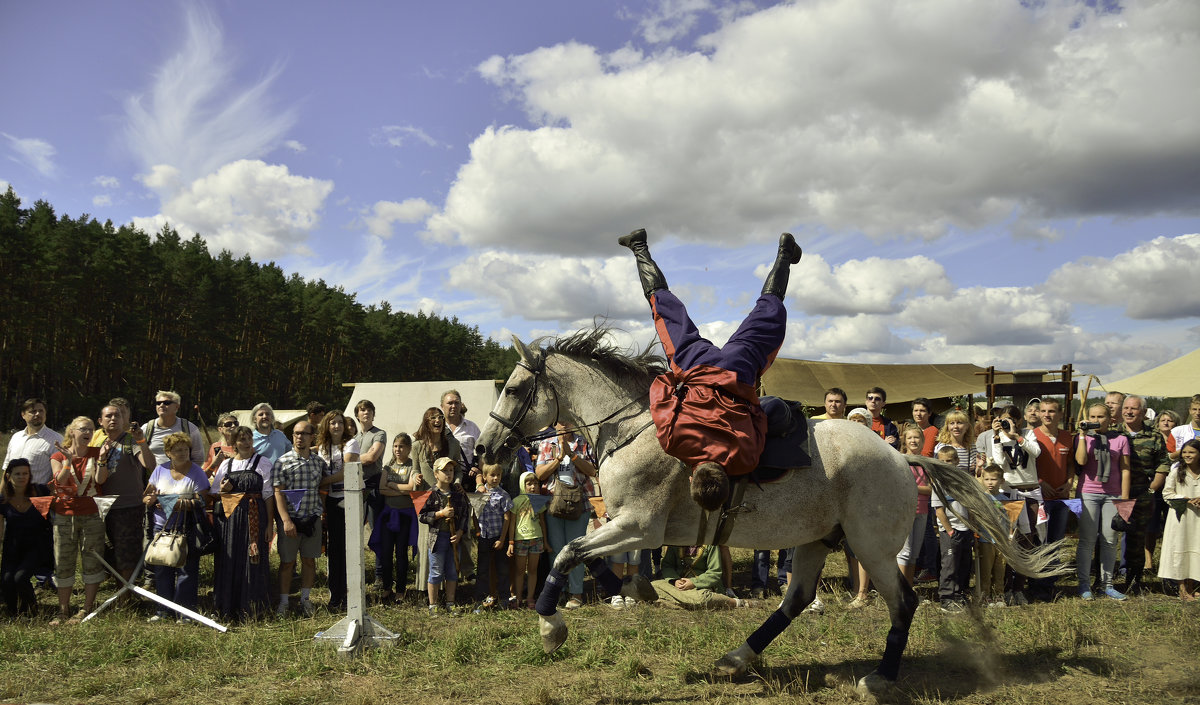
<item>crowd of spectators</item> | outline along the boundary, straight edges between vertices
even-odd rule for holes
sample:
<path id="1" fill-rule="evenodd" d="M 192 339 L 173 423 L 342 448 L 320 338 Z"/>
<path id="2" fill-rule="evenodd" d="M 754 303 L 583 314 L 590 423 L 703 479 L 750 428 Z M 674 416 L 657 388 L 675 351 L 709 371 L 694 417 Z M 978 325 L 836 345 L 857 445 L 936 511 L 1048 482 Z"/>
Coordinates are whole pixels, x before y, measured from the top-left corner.
<path id="1" fill-rule="evenodd" d="M 286 434 L 268 403 L 254 405 L 246 427 L 231 412 L 218 417 L 219 438 L 208 444 L 196 423 L 179 415 L 180 395 L 167 390 L 154 395 L 155 418 L 135 424 L 129 401 L 115 397 L 92 418 L 75 417 L 60 435 L 46 426 L 46 402 L 33 398 L 22 404 L 23 427 L 9 441 L 0 493 L 0 597 L 11 615 L 36 615 L 38 586 L 57 590 L 58 606 L 52 624 L 76 623 L 92 611 L 109 567 L 130 581 L 148 545 L 163 532 L 181 535 L 188 549 L 178 564 L 149 567 L 157 594 L 182 608 L 207 611 L 226 621 L 346 608 L 346 489 L 346 463 L 361 462 L 366 489 L 362 497 L 375 567 L 374 599 L 383 603 L 426 602 L 431 612 L 530 607 L 550 565 L 564 545 L 605 521 L 598 465 L 587 440 L 560 423 L 506 467 L 481 465 L 474 451 L 479 432 L 457 391 L 449 390 L 414 422 L 414 432 L 389 434 L 374 425 L 375 406 L 365 399 L 354 406 L 354 418 L 314 401 Z M 1071 596 L 1117 600 L 1145 591 L 1156 565 L 1160 585 L 1186 601 L 1196 600 L 1200 558 L 1200 394 L 1192 398 L 1186 421 L 1169 409 L 1152 416 L 1141 397 L 1113 394 L 1086 409 L 1086 422 L 1064 429 L 1063 401 L 1046 398 L 978 414 L 953 407 L 938 414 L 927 398 L 911 401 L 911 418 L 898 422 L 885 415 L 886 391 L 873 386 L 853 410 L 844 389 L 828 389 L 815 423 L 838 418 L 861 422 L 898 452 L 939 458 L 971 473 L 1012 519 L 1012 537 L 1028 548 L 1078 532 L 1076 586 L 1060 586 L 1053 578 L 1030 581 L 1006 567 L 990 536 L 976 536 L 962 520 L 963 506 L 935 491 L 918 464 L 910 465 L 919 497 L 910 531 L 895 561 L 909 583 L 936 582 L 941 609 L 958 612 L 970 597 L 973 574 L 984 605 L 1016 605 Z M 608 559 L 619 578 L 639 573 L 653 579 L 661 601 L 678 607 L 722 609 L 750 604 L 735 592 L 728 547 L 697 546 L 625 553 Z M 791 551 L 755 551 L 748 598 L 762 598 L 790 581 Z M 849 610 L 871 605 L 870 578 L 847 545 Z M 567 575 L 564 609 L 583 606 L 585 569 L 581 565 Z M 156 604 L 151 620 L 188 621 L 187 615 Z M 327 601 L 313 603 L 322 556 Z M 617 610 L 633 604 L 627 596 L 607 595 L 601 599 Z M 83 603 L 74 608 L 76 572 L 83 578 Z M 819 597 L 808 609 L 819 612 L 826 606 Z"/>

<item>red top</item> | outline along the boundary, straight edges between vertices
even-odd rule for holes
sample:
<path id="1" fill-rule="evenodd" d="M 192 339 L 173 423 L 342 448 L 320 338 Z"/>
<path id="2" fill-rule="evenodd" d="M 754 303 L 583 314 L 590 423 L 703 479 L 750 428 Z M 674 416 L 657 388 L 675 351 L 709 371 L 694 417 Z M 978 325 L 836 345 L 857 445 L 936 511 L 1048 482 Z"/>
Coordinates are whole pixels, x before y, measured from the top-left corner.
<path id="1" fill-rule="evenodd" d="M 693 468 L 703 462 L 719 463 L 730 477 L 748 474 L 756 467 L 765 443 L 767 419 L 759 404 L 756 389 L 738 381 L 735 372 L 714 367 L 701 365 L 682 372 L 670 371 L 656 378 L 650 386 L 651 411 L 659 441 L 665 451 Z M 682 397 L 675 395 L 676 386 L 681 383 L 685 386 Z"/>
<path id="2" fill-rule="evenodd" d="M 78 457 L 71 460 L 71 471 L 67 483 L 59 483 L 57 478 L 52 478 L 50 486 L 54 492 L 55 496 L 52 506 L 55 513 L 70 516 L 84 516 L 98 513 L 98 508 L 89 495 L 95 495 L 99 493 L 95 482 L 90 480 L 89 486 L 81 497 L 78 493 L 78 483 L 83 479 L 88 457 Z M 64 453 L 56 452 L 51 456 L 51 460 L 57 460 L 60 464 L 67 462 Z"/>
<path id="3" fill-rule="evenodd" d="M 1073 436 L 1065 430 L 1060 430 L 1056 438 L 1052 439 L 1044 433 L 1041 427 L 1036 427 L 1034 431 L 1034 435 L 1041 449 L 1036 461 L 1037 472 L 1039 480 L 1054 488 L 1064 485 L 1075 470 L 1072 466 L 1074 455 Z"/>
<path id="4" fill-rule="evenodd" d="M 937 443 L 937 438 L 939 434 L 939 430 L 935 425 L 931 425 L 922 430 L 924 435 L 925 440 L 921 454 L 927 457 L 935 457 L 935 447 Z"/>

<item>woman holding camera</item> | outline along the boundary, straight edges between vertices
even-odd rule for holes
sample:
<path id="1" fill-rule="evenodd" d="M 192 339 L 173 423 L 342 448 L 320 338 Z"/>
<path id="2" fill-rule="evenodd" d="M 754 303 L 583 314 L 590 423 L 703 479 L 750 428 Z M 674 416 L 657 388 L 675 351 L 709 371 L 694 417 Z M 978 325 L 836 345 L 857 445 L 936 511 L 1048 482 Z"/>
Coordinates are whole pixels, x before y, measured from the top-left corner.
<path id="1" fill-rule="evenodd" d="M 1117 514 L 1113 499 L 1129 499 L 1131 477 L 1129 440 L 1124 434 L 1109 430 L 1110 419 L 1108 407 L 1101 402 L 1088 407 L 1088 422 L 1080 425 L 1081 430 L 1077 437 L 1075 459 L 1080 468 L 1080 484 L 1081 512 L 1079 518 L 1079 538 L 1076 558 L 1080 597 L 1085 600 L 1093 599 L 1090 575 L 1093 555 L 1098 538 L 1100 550 L 1098 590 L 1113 600 L 1125 600 L 1125 595 L 1112 588 L 1112 578 L 1116 557 L 1117 538 L 1111 522 Z"/>
<path id="2" fill-rule="evenodd" d="M 1032 429 L 1025 429 L 1025 416 L 1021 409 L 1013 404 L 1002 408 L 999 415 L 991 421 L 990 439 L 985 440 L 988 458 L 1002 469 L 1004 479 L 1002 488 L 1013 496 L 1023 499 L 1025 503 L 1025 510 L 1018 518 L 1019 544 L 1027 549 L 1040 543 L 1035 531 L 1039 507 L 1044 500 L 1037 472 L 1037 461 L 1041 448 Z M 1026 605 L 1028 600 L 1024 593 L 1026 577 L 1008 568 L 1006 572 L 1006 597 L 1009 604 Z"/>

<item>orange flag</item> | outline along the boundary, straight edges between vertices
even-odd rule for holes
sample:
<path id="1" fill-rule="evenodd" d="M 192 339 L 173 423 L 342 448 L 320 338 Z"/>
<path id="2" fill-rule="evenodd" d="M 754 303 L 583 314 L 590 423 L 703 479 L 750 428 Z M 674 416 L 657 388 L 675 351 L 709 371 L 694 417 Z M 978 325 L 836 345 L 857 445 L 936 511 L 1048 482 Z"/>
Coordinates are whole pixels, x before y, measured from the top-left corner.
<path id="1" fill-rule="evenodd" d="M 220 495 L 223 508 L 226 517 L 231 517 L 246 493 L 221 493 Z"/>
<path id="2" fill-rule="evenodd" d="M 423 490 L 421 491 L 411 491 L 410 496 L 414 505 L 414 510 L 418 515 L 427 501 L 431 490 Z"/>
<path id="3" fill-rule="evenodd" d="M 597 517 L 604 517 L 606 513 L 606 506 L 603 497 L 599 496 L 589 497 L 589 501 L 591 504 Z"/>
<path id="4" fill-rule="evenodd" d="M 48 520 L 51 507 L 54 498 L 51 496 L 45 496 L 43 497 L 31 497 L 29 498 L 34 507 L 36 507 L 38 511 L 44 519 Z"/>

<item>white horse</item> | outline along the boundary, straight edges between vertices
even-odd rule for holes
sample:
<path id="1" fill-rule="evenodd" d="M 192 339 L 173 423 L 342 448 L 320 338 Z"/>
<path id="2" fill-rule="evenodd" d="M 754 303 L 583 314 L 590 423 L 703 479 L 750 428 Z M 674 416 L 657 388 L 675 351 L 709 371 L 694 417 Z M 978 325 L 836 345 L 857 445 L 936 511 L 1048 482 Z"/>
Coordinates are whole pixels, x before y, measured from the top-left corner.
<path id="1" fill-rule="evenodd" d="M 650 421 L 648 394 L 650 381 L 663 370 L 662 360 L 645 351 L 635 357 L 622 354 L 609 343 L 603 326 L 551 341 L 546 347 L 532 350 L 513 337 L 520 359 L 505 386 L 479 438 L 478 452 L 496 462 L 506 462 L 512 449 L 561 420 L 591 435 L 610 522 L 569 544 L 559 553 L 537 606 L 544 649 L 550 654 L 567 639 L 567 627 L 556 607 L 565 576 L 575 565 L 586 564 L 597 582 L 608 590 L 649 601 L 657 598 L 652 586 L 639 576 L 621 583 L 608 570 L 602 558 L 629 550 L 715 542 L 718 521 L 709 519 L 690 497 L 688 468 L 662 450 Z M 744 642 L 716 662 L 718 672 L 736 677 L 813 599 L 826 556 L 844 535 L 889 607 L 891 623 L 882 660 L 875 671 L 858 682 L 861 693 L 877 690 L 895 681 L 918 599 L 897 568 L 896 557 L 912 524 L 918 495 L 908 462 L 921 462 L 937 487 L 969 508 L 969 524 L 992 535 L 1012 567 L 1028 575 L 1052 575 L 1053 546 L 1026 553 L 1007 540 L 1007 522 L 973 477 L 943 462 L 899 454 L 863 425 L 833 419 L 810 426 L 812 467 L 792 470 L 776 483 L 747 487 L 725 545 L 744 548 L 782 549 L 795 547 L 792 581 L 780 608 Z"/>

